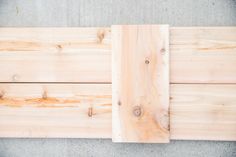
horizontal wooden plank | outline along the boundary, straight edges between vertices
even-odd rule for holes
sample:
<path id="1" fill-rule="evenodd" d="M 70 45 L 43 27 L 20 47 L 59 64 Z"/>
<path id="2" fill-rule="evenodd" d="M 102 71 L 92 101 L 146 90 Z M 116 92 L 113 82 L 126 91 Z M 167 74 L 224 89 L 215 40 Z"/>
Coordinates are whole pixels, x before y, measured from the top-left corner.
<path id="1" fill-rule="evenodd" d="M 101 138 L 111 138 L 111 84 L 94 84 L 90 85 L 84 84 L 22 84 L 0 84 L 1 97 L 0 102 L 0 137 L 66 137 Z M 170 131 L 171 139 L 202 140 L 223 140 L 236 141 L 236 85 L 215 85 L 199 84 L 193 85 L 175 84 L 170 87 L 171 94 L 170 115 Z"/>
<path id="2" fill-rule="evenodd" d="M 0 82 L 111 82 L 111 39 L 110 28 L 0 28 L 0 66 L 5 68 L 0 68 Z M 172 27 L 170 30 L 170 79 L 171 83 L 236 83 L 236 54 L 236 27 Z"/>
<path id="3" fill-rule="evenodd" d="M 110 53 L 110 29 L 106 28 L 0 28 L 0 67 L 5 67 L 0 69 L 0 82 L 107 82 L 111 80 L 110 71 L 111 62 Z"/>
<path id="4" fill-rule="evenodd" d="M 105 85 L 95 84 L 91 85 L 87 84 L 32 84 L 0 84 L 1 97 L 0 100 L 0 137 L 51 137 L 96 138 L 111 138 L 111 89 L 110 85 Z"/>
<path id="5" fill-rule="evenodd" d="M 170 70 L 171 78 L 171 83 L 236 83 L 236 27 L 174 27 L 176 28 L 171 28 L 170 37 L 171 66 Z"/>
<path id="6" fill-rule="evenodd" d="M 171 100 L 170 115 L 171 139 L 202 140 L 221 140 L 236 141 L 236 85 L 189 85 L 180 84 L 176 85 L 171 85 Z"/>

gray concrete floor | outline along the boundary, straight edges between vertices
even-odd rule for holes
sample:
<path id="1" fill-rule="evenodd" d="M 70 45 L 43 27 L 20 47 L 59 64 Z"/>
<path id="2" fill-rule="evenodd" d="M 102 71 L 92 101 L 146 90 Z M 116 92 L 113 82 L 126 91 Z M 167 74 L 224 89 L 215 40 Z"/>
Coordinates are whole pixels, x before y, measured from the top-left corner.
<path id="1" fill-rule="evenodd" d="M 28 26 L 38 26 L 55 26 L 59 27 L 66 26 L 74 27 L 81 26 L 109 26 L 113 24 L 169 24 L 172 26 L 236 26 L 236 0 L 62 0 L 58 1 L 54 0 L 0 0 L 0 26 L 9 26 L 13 27 Z M 113 144 L 111 140 L 89 139 L 12 139 L 2 138 L 0 141 L 0 157 L 61 157 L 94 156 L 98 157 L 109 156 L 133 156 L 137 157 L 142 156 L 185 157 L 195 156 L 198 157 L 236 157 L 236 142 L 196 141 L 173 141 L 169 144 Z"/>

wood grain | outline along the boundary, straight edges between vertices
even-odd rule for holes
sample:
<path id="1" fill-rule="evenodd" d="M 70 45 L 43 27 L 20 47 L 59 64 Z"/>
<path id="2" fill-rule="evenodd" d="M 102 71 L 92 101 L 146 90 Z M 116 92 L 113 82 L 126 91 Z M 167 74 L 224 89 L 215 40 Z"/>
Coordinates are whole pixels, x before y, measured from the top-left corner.
<path id="1" fill-rule="evenodd" d="M 197 84 L 193 85 L 179 84 L 177 85 L 171 85 L 171 98 L 170 115 L 170 119 L 171 139 L 199 140 L 219 140 L 236 141 L 236 85 L 221 85 Z"/>
<path id="2" fill-rule="evenodd" d="M 111 138 L 111 85 L 89 84 L 11 84 L 0 84 L 1 97 L 0 100 L 0 137 L 48 137 L 87 138 Z"/>
<path id="3" fill-rule="evenodd" d="M 0 28 L 0 82 L 13 82 L 11 83 L 0 83 L 0 137 L 72 137 L 95 138 L 111 138 L 111 84 L 93 84 L 97 83 L 111 83 L 111 39 L 110 28 Z M 170 64 L 171 96 L 170 113 L 171 139 L 210 140 L 223 140 L 236 141 L 236 117 L 235 93 L 236 89 L 236 27 L 171 27 L 170 32 Z M 94 83 L 92 84 L 75 84 L 77 83 Z"/>
<path id="4" fill-rule="evenodd" d="M 116 26 L 112 26 L 112 105 L 112 138 L 113 142 L 125 142 L 164 143 L 169 142 L 169 29 L 167 25 L 145 25 L 141 26 L 133 25 Z"/>
<path id="5" fill-rule="evenodd" d="M 5 68 L 0 68 L 0 82 L 107 82 L 111 83 L 111 43 L 110 28 L 0 28 L 0 66 Z M 236 27 L 170 27 L 170 79 L 171 83 L 236 83 L 236 54 Z"/>
<path id="6" fill-rule="evenodd" d="M 5 67 L 0 69 L 0 82 L 110 82 L 111 78 L 110 73 L 111 58 L 110 57 L 110 30 L 106 28 L 0 28 L 0 67 Z"/>
<path id="7" fill-rule="evenodd" d="M 0 102 L 0 137 L 45 137 L 50 138 L 54 137 L 73 138 L 112 138 L 111 123 L 112 118 L 111 93 L 111 84 L 87 85 L 63 84 L 0 84 L 1 97 Z M 175 84 L 170 87 L 170 138 L 179 140 L 183 139 L 188 140 L 213 140 L 236 141 L 236 85 L 220 85 L 198 84 L 195 85 Z M 89 116 L 92 108 L 92 116 Z M 47 91 L 47 96 L 44 92 Z"/>
<path id="8" fill-rule="evenodd" d="M 170 37 L 171 67 L 171 83 L 236 83 L 236 27 L 176 27 L 171 29 Z"/>

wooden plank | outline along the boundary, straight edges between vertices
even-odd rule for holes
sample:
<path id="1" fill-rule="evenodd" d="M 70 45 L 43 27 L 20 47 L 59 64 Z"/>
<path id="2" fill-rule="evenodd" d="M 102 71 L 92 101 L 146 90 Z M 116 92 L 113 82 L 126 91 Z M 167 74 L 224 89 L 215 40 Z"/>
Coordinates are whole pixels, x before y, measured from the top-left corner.
<path id="1" fill-rule="evenodd" d="M 112 26 L 112 105 L 112 138 L 113 142 L 125 142 L 164 143 L 169 142 L 169 27 L 166 25 L 144 25 L 140 26 L 134 25 L 119 25 L 117 26 Z"/>
<path id="2" fill-rule="evenodd" d="M 47 137 L 86 138 L 111 138 L 111 85 L 99 84 L 22 84 L 18 84 L 0 84 L 0 91 L 1 95 L 0 100 L 0 137 Z"/>
<path id="3" fill-rule="evenodd" d="M 171 50 L 171 83 L 221 83 L 225 84 L 232 83 L 228 85 L 203 85 L 198 84 L 194 85 L 173 84 L 171 90 L 171 139 L 198 139 L 221 140 L 236 140 L 235 117 L 236 113 L 235 98 L 232 93 L 235 93 L 236 73 L 236 27 L 194 27 L 188 28 L 171 28 L 170 48 Z M 0 28 L 0 74 L 1 72 L 0 82 L 111 82 L 111 57 L 110 28 Z M 98 91 L 92 84 L 87 87 L 80 87 L 85 85 L 71 84 L 1 84 L 0 96 L 0 137 L 69 137 L 106 138 L 111 137 L 111 106 L 107 106 L 106 115 L 96 118 L 86 119 L 91 112 L 89 105 L 87 105 L 87 100 L 82 100 L 80 104 L 87 107 L 81 109 L 77 102 L 72 103 L 62 102 L 75 93 L 87 93 L 84 95 L 99 95 L 106 91 L 107 95 L 111 95 L 110 85 L 97 85 L 101 87 Z M 51 97 L 44 92 L 48 88 L 53 91 L 60 101 L 53 101 L 50 105 Z M 187 98 L 193 98 L 192 102 Z M 111 102 L 110 97 L 106 99 Z M 75 96 L 75 99 L 81 99 Z M 31 101 L 35 98 L 35 102 Z"/>
<path id="4" fill-rule="evenodd" d="M 1 75 L 0 82 L 110 82 L 111 78 L 110 73 L 111 58 L 110 57 L 110 29 L 104 28 L 0 28 L 0 67 L 2 67 L 0 70 Z"/>
<path id="5" fill-rule="evenodd" d="M 236 27 L 177 27 L 171 28 L 170 35 L 171 35 L 170 39 L 171 65 L 171 78 L 171 83 L 236 83 Z"/>
<path id="6" fill-rule="evenodd" d="M 170 117 L 170 121 L 171 139 L 199 140 L 219 140 L 236 141 L 236 85 L 220 85 L 198 84 L 193 85 L 181 84 L 176 85 L 171 85 L 171 96 Z"/>
<path id="7" fill-rule="evenodd" d="M 111 138 L 112 135 L 111 130 L 111 84 L 87 85 L 83 84 L 79 85 L 73 84 L 0 84 L 1 97 L 0 102 L 0 137 L 46 137 L 50 138 L 55 137 L 74 138 L 78 137 L 85 138 Z M 236 85 L 217 85 L 199 84 L 193 85 L 176 84 L 171 85 L 170 116 L 170 135 L 171 139 L 200 140 L 221 140 L 236 141 L 236 99 L 235 95 L 236 91 Z M 89 117 L 89 108 L 93 106 L 92 117 Z M 47 99 L 46 96 L 44 91 L 47 91 Z M 42 98 L 44 94 L 44 100 Z"/>
<path id="8" fill-rule="evenodd" d="M 110 28 L 0 28 L 0 66 L 5 68 L 0 68 L 0 82 L 111 82 L 111 55 Z M 171 83 L 236 83 L 236 54 L 236 27 L 172 27 L 170 30 L 170 79 Z"/>

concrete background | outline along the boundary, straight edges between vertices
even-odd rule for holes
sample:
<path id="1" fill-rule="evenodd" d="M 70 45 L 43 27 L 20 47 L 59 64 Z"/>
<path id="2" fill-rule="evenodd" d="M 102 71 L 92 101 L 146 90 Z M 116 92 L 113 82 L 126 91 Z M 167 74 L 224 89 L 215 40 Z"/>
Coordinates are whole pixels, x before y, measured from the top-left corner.
<path id="1" fill-rule="evenodd" d="M 109 26 L 113 24 L 169 24 L 172 26 L 236 26 L 236 0 L 59 0 L 0 0 L 0 26 L 10 26 L 14 27 L 23 26 L 58 26 Z M 137 157 L 142 156 L 183 157 L 236 157 L 236 142 L 192 141 L 173 141 L 169 144 L 113 144 L 111 140 L 89 139 L 6 139 L 0 139 L 0 157 L 63 157 L 94 156 L 98 157 L 109 156 L 133 156 Z"/>

